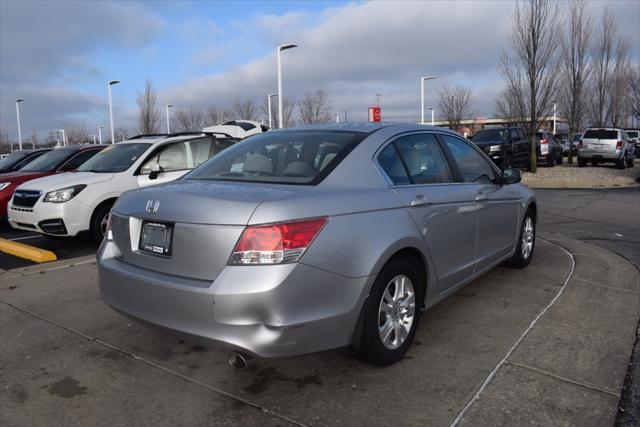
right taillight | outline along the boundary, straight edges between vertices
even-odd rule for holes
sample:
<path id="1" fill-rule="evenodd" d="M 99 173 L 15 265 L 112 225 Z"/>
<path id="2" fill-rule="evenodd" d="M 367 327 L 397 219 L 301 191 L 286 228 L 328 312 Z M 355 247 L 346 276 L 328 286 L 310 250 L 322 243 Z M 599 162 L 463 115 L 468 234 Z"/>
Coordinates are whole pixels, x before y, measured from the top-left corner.
<path id="1" fill-rule="evenodd" d="M 327 222 L 327 217 L 321 217 L 308 220 L 253 226 L 248 226 L 243 232 L 233 251 L 228 263 L 230 265 L 254 265 L 277 264 L 297 262 Z"/>

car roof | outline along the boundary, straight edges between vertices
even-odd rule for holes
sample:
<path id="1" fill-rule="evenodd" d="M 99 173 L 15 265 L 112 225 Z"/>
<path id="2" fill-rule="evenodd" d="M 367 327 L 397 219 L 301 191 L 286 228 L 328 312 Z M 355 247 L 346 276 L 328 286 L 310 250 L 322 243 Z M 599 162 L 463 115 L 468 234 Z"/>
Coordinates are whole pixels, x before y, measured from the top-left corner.
<path id="1" fill-rule="evenodd" d="M 395 129 L 400 132 L 421 131 L 428 130 L 449 133 L 460 136 L 450 129 L 436 126 L 424 125 L 413 123 L 389 122 L 340 122 L 342 123 L 316 124 L 306 125 L 274 130 L 269 132 L 282 132 L 302 130 L 307 131 L 314 130 L 337 131 L 343 131 L 358 132 L 370 134 L 382 129 Z"/>

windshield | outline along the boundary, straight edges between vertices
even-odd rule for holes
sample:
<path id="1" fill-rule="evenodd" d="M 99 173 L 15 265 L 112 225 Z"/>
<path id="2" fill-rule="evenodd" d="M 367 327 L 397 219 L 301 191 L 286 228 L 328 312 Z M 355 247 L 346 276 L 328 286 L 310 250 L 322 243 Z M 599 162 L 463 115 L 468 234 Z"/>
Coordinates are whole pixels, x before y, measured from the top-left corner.
<path id="1" fill-rule="evenodd" d="M 285 131 L 257 135 L 238 143 L 215 156 L 189 174 L 186 179 L 204 179 L 247 182 L 257 182 L 291 184 L 309 184 L 314 185 L 321 181 L 366 135 L 358 132 L 334 131 Z"/>
<path id="2" fill-rule="evenodd" d="M 82 165 L 76 170 L 79 172 L 113 173 L 122 172 L 130 168 L 133 164 L 151 145 L 146 143 L 124 143 L 126 144 L 113 145 L 109 146 Z"/>
<path id="3" fill-rule="evenodd" d="M 629 137 L 634 138 L 638 138 L 638 137 L 640 133 L 639 131 L 628 131 L 630 130 L 626 131 Z"/>
<path id="4" fill-rule="evenodd" d="M 21 171 L 34 172 L 43 172 L 55 170 L 61 162 L 68 158 L 72 154 L 76 152 L 75 150 L 70 150 L 67 149 L 63 150 L 52 150 L 34 160 L 21 169 Z"/>
<path id="5" fill-rule="evenodd" d="M 490 129 L 488 130 L 482 130 L 475 134 L 472 138 L 472 142 L 482 142 L 501 141 L 505 141 L 508 139 L 509 131 L 508 129 Z"/>
<path id="6" fill-rule="evenodd" d="M 29 153 L 21 152 L 14 152 L 2 159 L 0 159 L 0 170 L 2 169 L 6 169 L 11 167 L 25 157 Z"/>

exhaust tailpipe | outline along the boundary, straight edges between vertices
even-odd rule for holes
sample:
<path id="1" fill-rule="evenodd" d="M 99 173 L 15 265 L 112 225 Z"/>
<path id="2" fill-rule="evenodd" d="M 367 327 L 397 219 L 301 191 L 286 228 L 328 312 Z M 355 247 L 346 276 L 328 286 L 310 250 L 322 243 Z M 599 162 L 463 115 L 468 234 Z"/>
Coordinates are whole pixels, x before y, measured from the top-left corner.
<path id="1" fill-rule="evenodd" d="M 247 367 L 251 359 L 251 357 L 247 355 L 240 352 L 232 352 L 229 357 L 228 362 L 230 365 L 237 369 L 242 369 Z"/>

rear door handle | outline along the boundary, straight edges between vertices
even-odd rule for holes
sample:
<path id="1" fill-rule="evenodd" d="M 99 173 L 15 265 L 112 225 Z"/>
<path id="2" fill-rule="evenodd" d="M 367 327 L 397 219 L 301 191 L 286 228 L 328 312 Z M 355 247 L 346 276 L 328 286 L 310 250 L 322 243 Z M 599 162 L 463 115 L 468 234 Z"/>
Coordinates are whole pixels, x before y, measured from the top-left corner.
<path id="1" fill-rule="evenodd" d="M 475 198 L 475 201 L 478 202 L 483 202 L 488 200 L 488 198 L 486 194 L 482 193 L 478 193 Z"/>
<path id="2" fill-rule="evenodd" d="M 417 195 L 411 200 L 410 205 L 412 207 L 416 207 L 425 206 L 430 204 L 425 194 L 420 194 L 418 195 Z"/>

